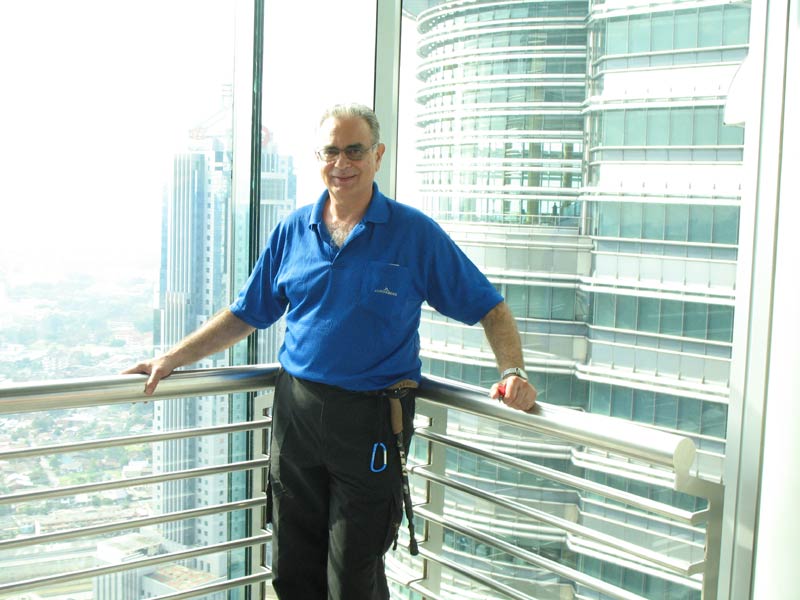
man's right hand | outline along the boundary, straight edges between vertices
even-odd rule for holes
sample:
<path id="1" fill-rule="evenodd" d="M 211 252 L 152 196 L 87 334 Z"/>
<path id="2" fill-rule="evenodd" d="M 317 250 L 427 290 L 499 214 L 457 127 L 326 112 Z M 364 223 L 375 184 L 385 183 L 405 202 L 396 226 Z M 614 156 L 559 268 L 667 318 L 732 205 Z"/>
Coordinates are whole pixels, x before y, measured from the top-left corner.
<path id="1" fill-rule="evenodd" d="M 202 358 L 226 349 L 253 332 L 255 328 L 233 314 L 229 308 L 223 308 L 198 329 L 162 355 L 151 360 L 142 362 L 131 368 L 123 371 L 123 374 L 144 374 L 149 375 L 143 392 L 148 396 L 153 394 L 160 380 L 170 375 L 176 368 L 194 363 Z"/>
<path id="2" fill-rule="evenodd" d="M 167 356 L 161 356 L 149 361 L 142 362 L 129 369 L 122 372 L 122 374 L 144 374 L 149 375 L 144 388 L 144 393 L 149 396 L 153 394 L 160 380 L 170 375 L 178 365 L 174 365 Z"/>

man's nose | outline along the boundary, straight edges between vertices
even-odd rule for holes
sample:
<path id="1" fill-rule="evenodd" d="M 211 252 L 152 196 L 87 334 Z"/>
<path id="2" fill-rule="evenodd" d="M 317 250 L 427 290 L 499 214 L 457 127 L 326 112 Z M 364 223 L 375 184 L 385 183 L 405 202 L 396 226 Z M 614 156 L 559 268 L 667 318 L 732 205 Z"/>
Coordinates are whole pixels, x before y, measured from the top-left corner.
<path id="1" fill-rule="evenodd" d="M 334 166 L 338 166 L 341 164 L 347 166 L 349 166 L 351 162 L 347 156 L 344 150 L 340 150 L 340 151 L 334 162 Z"/>

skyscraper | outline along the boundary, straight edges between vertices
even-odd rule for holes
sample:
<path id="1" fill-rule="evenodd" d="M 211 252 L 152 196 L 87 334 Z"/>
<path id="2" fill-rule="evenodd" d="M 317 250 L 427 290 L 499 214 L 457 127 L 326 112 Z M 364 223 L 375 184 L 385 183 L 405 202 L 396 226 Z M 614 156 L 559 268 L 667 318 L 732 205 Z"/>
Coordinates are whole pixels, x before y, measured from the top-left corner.
<path id="1" fill-rule="evenodd" d="M 231 195 L 232 142 L 230 135 L 232 113 L 228 105 L 194 129 L 186 152 L 175 156 L 166 217 L 162 281 L 166 283 L 161 299 L 161 338 L 156 347 L 167 349 L 195 330 L 228 303 L 241 281 L 236 278 L 249 269 L 246 245 L 239 245 L 238 255 L 232 255 L 234 230 L 247 220 L 233 215 L 235 208 Z M 261 160 L 261 186 L 260 230 L 267 233 L 294 205 L 294 176 L 291 159 L 281 156 L 265 129 L 263 137 Z M 217 425 L 243 419 L 234 400 L 222 395 L 158 402 L 154 404 L 154 427 L 157 431 Z M 215 465 L 237 455 L 238 444 L 225 434 L 165 442 L 154 446 L 154 472 Z M 234 500 L 233 481 L 223 474 L 162 483 L 155 494 L 158 512 L 171 512 Z M 228 540 L 237 526 L 225 514 L 166 524 L 161 531 L 175 549 L 197 544 L 208 545 Z M 260 336 L 260 354 L 265 361 L 276 360 L 278 327 Z M 196 567 L 218 575 L 226 573 L 229 561 L 224 555 L 198 558 Z M 199 361 L 192 367 L 205 368 L 229 365 L 227 353 L 221 353 Z"/>
<path id="2" fill-rule="evenodd" d="M 691 436 L 700 449 L 700 467 L 710 477 L 719 477 L 724 447 L 733 322 L 743 131 L 723 123 L 727 89 L 747 50 L 749 11 L 747 4 L 665 1 L 643 6 L 622 2 L 474 2 L 405 2 L 405 8 L 415 16 L 418 35 L 417 152 L 419 191 L 424 205 L 500 289 L 516 315 L 523 340 L 526 366 L 544 401 L 619 417 Z M 426 372 L 485 386 L 497 379 L 492 356 L 481 332 L 452 323 L 430 310 L 423 313 L 422 350 Z M 536 552 L 549 553 L 593 575 L 648 597 L 694 597 L 691 583 L 626 565 L 599 551 L 580 548 L 531 523 L 514 524 Z M 513 475 L 462 460 L 455 451 L 447 463 L 453 475 L 493 484 L 498 493 L 547 500 L 555 511 L 577 510 L 577 518 L 600 528 L 623 528 L 634 541 L 642 521 L 576 494 L 540 488 L 538 482 L 519 478 L 514 486 L 500 485 Z M 534 444 L 518 435 L 469 418 L 453 429 L 565 471 L 585 468 L 563 448 Z M 497 577 L 538 579 L 499 558 L 481 559 L 481 550 L 451 535 L 449 552 Z M 632 490 L 686 508 L 695 508 L 692 500 L 643 487 Z M 589 470 L 584 475 L 604 483 L 616 484 L 606 473 Z M 462 519 L 486 509 L 477 505 L 455 509 Z M 694 536 L 691 531 L 662 532 L 665 545 L 672 536 Z M 644 527 L 658 530 L 655 520 Z"/>

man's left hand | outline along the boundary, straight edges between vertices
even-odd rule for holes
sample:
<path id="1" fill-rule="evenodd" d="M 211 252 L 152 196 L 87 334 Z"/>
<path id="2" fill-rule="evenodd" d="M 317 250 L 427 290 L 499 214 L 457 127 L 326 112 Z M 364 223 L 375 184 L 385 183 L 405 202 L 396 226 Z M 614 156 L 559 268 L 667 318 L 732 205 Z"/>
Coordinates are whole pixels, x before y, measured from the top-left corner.
<path id="1" fill-rule="evenodd" d="M 509 407 L 529 413 L 535 409 L 536 403 L 537 391 L 531 383 L 520 377 L 512 375 L 500 382 L 494 384 L 489 392 L 492 399 L 500 399 Z"/>

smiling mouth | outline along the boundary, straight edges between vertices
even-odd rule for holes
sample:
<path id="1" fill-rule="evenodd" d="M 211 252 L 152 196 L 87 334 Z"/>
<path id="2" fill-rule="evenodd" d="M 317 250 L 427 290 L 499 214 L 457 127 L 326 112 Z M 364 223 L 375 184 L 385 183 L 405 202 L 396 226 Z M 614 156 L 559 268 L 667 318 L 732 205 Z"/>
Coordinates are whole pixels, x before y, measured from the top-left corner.
<path id="1" fill-rule="evenodd" d="M 355 178 L 355 175 L 349 175 L 345 176 L 332 176 L 332 177 L 335 181 L 344 182 L 349 181 Z"/>

